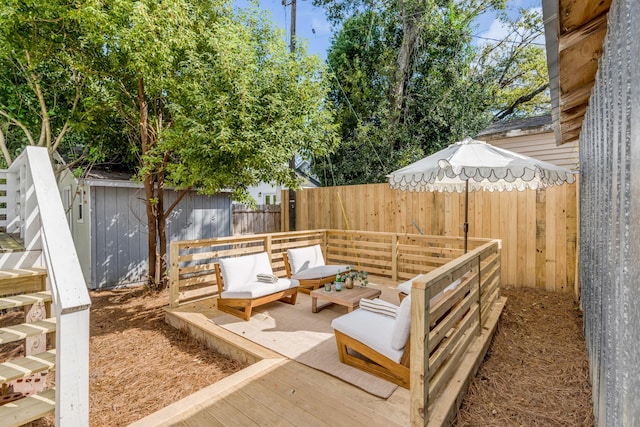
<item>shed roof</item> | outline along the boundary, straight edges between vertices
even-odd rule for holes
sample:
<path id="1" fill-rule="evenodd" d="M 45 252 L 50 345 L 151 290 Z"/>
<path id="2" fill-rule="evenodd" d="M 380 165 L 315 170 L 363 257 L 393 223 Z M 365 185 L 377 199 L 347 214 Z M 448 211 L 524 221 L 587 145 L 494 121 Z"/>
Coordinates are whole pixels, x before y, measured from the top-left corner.
<path id="1" fill-rule="evenodd" d="M 480 139 L 495 139 L 507 137 L 512 137 L 552 132 L 552 123 L 551 114 L 546 115 L 496 122 L 480 132 L 477 136 Z"/>

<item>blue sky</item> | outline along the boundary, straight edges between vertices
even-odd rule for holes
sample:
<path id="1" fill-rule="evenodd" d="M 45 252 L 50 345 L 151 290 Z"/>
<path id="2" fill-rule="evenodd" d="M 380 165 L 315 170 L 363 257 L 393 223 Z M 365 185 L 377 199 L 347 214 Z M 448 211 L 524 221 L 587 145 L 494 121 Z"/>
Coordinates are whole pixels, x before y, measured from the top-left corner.
<path id="1" fill-rule="evenodd" d="M 311 0 L 297 0 L 297 17 L 296 28 L 298 37 L 306 39 L 308 43 L 308 52 L 319 55 L 322 59 L 326 59 L 326 52 L 329 46 L 333 32 L 332 26 L 327 22 L 323 8 L 313 8 Z M 259 0 L 260 8 L 270 11 L 272 15 L 272 20 L 275 25 L 287 30 L 287 43 L 289 39 L 289 31 L 291 19 L 290 6 L 283 7 L 282 0 Z M 474 35 L 494 39 L 501 39 L 506 34 L 493 13 L 486 13 L 476 18 Z M 520 8 L 541 8 L 541 0 L 507 0 L 507 8 L 512 16 Z M 245 0 L 235 0 L 234 5 L 244 8 L 249 2 Z M 478 41 L 483 40 L 477 37 Z"/>

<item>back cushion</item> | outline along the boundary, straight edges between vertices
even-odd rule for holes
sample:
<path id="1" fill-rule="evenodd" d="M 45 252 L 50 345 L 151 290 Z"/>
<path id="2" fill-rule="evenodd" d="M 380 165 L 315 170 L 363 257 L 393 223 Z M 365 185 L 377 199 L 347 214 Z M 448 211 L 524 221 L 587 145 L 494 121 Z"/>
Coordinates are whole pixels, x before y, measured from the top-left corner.
<path id="1" fill-rule="evenodd" d="M 287 251 L 292 274 L 298 273 L 304 270 L 318 266 L 324 266 L 325 264 L 320 245 L 316 245 L 307 247 L 291 249 Z"/>
<path id="2" fill-rule="evenodd" d="M 403 299 L 397 313 L 391 338 L 391 347 L 399 351 L 404 349 L 410 334 L 411 304 L 411 295 L 410 295 Z"/>
<path id="3" fill-rule="evenodd" d="M 224 290 L 231 291 L 249 283 L 257 280 L 257 274 L 261 273 L 266 274 L 273 274 L 273 272 L 267 252 L 260 252 L 262 253 L 223 259 L 219 260 L 224 286 Z"/>

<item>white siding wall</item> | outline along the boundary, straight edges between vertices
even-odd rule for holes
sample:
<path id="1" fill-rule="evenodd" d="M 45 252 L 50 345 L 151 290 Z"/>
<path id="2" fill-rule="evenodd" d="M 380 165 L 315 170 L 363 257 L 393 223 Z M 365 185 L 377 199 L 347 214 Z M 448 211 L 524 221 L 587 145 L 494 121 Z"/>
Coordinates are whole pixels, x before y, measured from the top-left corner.
<path id="1" fill-rule="evenodd" d="M 71 221 L 70 228 L 72 236 L 85 281 L 88 285 L 90 283 L 92 269 L 90 240 L 91 232 L 90 228 L 91 222 L 88 217 L 89 213 L 90 199 L 89 201 L 90 193 L 84 189 L 89 188 L 82 183 L 79 185 L 77 180 L 69 170 L 65 170 L 60 173 L 58 180 L 58 186 L 62 196 L 65 188 L 70 187 L 71 190 L 72 206 L 69 217 Z M 80 204 L 82 204 L 82 212 L 84 218 L 80 219 Z"/>
<path id="2" fill-rule="evenodd" d="M 578 142 L 557 146 L 553 132 L 545 132 L 547 133 L 532 134 L 523 136 L 509 137 L 503 137 L 495 139 L 487 139 L 487 143 L 512 151 L 574 170 L 578 169 L 579 161 Z"/>

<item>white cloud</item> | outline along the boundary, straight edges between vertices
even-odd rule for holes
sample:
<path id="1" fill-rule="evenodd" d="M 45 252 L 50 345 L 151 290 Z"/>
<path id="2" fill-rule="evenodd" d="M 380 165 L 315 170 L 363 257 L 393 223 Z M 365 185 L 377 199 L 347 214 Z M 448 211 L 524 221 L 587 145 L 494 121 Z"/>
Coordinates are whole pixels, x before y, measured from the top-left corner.
<path id="1" fill-rule="evenodd" d="M 494 19 L 491 24 L 489 29 L 485 32 L 478 35 L 482 38 L 480 44 L 489 42 L 489 43 L 495 40 L 501 40 L 505 38 L 509 34 L 509 30 L 503 22 L 498 19 Z M 484 39 L 491 39 L 489 40 L 482 40 Z"/>

